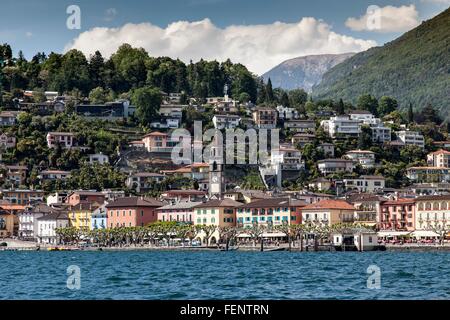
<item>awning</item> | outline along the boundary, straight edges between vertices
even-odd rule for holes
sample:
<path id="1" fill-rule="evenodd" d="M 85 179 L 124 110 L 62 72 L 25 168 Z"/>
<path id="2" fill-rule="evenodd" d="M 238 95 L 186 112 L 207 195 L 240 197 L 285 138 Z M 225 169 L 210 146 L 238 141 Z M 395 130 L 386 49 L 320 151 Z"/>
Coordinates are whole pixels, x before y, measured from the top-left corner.
<path id="1" fill-rule="evenodd" d="M 249 234 L 243 233 L 236 236 L 239 238 L 250 238 L 251 236 Z"/>
<path id="2" fill-rule="evenodd" d="M 412 232 L 408 231 L 402 231 L 386 230 L 382 230 L 384 231 L 380 231 L 377 233 L 378 237 L 387 237 L 404 236 L 408 235 Z"/>
<path id="3" fill-rule="evenodd" d="M 274 233 L 263 233 L 263 235 L 262 236 L 266 238 L 277 237 L 286 237 L 286 234 L 281 232 L 276 232 Z"/>
<path id="4" fill-rule="evenodd" d="M 412 231 L 411 235 L 417 238 L 426 237 L 439 237 L 440 235 L 433 231 L 427 230 L 417 230 L 413 232 Z"/>
<path id="5" fill-rule="evenodd" d="M 286 237 L 286 235 L 285 233 L 277 232 L 273 233 L 264 233 L 263 232 L 262 237 L 267 238 L 284 237 Z M 237 236 L 239 238 L 248 238 L 252 237 L 250 235 L 246 233 L 242 233 Z"/>

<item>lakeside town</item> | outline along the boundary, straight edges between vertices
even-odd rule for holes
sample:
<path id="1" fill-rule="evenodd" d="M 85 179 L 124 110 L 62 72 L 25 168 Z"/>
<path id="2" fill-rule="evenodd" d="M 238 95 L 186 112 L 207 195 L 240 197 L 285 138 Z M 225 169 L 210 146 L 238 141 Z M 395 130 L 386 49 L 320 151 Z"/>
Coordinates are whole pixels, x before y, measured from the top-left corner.
<path id="1" fill-rule="evenodd" d="M 30 248 L 145 247 L 201 247 L 227 250 L 240 248 L 303 249 L 311 248 L 373 250 L 396 246 L 444 246 L 450 237 L 450 142 L 448 121 L 430 104 L 421 109 L 412 105 L 402 106 L 392 97 L 359 96 L 356 103 L 328 100 L 316 101 L 303 89 L 283 90 L 252 76 L 242 65 L 202 61 L 188 66 L 168 58 L 149 58 L 145 51 L 124 44 L 110 60 L 123 67 L 117 60 L 135 59 L 127 68 L 129 79 L 101 78 L 108 66 L 99 53 L 87 60 L 81 52 L 72 50 L 65 54 L 38 55 L 29 62 L 22 57 L 12 58 L 6 45 L 1 51 L 10 58 L 3 61 L 1 128 L 1 166 L 0 235 L 4 249 L 9 249 L 8 239 L 28 243 Z M 191 134 L 199 120 L 203 128 L 220 134 L 232 131 L 237 139 L 242 138 L 244 154 L 229 157 L 227 144 L 235 144 L 234 138 L 220 145 L 194 139 L 179 138 L 177 129 Z M 190 151 L 210 152 L 211 157 L 198 162 L 185 159 L 180 164 L 173 161 L 174 150 L 181 144 Z M 261 140 L 252 140 L 251 134 L 260 134 L 274 131 L 278 140 L 268 148 L 267 161 L 261 161 Z M 163 79 L 166 64 L 186 75 Z M 32 90 L 36 85 L 59 87 L 60 91 Z M 131 67 L 133 63 L 150 69 L 143 75 Z M 256 155 L 259 161 L 252 163 L 248 159 Z M 82 79 L 85 69 L 91 76 Z M 143 86 L 139 77 L 147 78 Z"/>

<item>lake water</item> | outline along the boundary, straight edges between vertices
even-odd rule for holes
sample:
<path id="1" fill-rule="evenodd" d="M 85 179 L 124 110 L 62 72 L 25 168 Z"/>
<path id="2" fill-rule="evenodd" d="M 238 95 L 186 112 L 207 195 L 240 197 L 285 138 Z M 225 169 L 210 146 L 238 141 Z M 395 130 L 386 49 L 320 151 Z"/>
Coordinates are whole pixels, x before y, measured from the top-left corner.
<path id="1" fill-rule="evenodd" d="M 0 252 L 0 299 L 450 299 L 450 253 L 364 252 L 329 253 L 249 252 L 208 252 L 160 251 L 104 252 Z M 381 268 L 380 289 L 367 289 L 368 276 L 367 269 L 371 264 Z M 68 266 L 78 266 L 80 271 L 80 288 L 73 290 L 67 288 Z"/>

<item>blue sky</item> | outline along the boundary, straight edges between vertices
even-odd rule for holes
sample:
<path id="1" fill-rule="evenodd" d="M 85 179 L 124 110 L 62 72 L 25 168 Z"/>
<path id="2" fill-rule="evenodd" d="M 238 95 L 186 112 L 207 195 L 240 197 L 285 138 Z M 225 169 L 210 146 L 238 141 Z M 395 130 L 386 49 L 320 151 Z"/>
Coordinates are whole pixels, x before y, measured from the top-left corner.
<path id="1" fill-rule="evenodd" d="M 271 25 L 277 21 L 289 24 L 295 24 L 305 17 L 313 17 L 318 21 L 323 20 L 333 33 L 358 39 L 375 41 L 379 46 L 403 33 L 403 31 L 385 32 L 359 31 L 353 30 L 346 25 L 347 19 L 351 17 L 357 18 L 364 15 L 368 6 L 374 4 L 383 7 L 390 5 L 396 7 L 414 5 L 420 21 L 431 17 L 450 6 L 447 0 L 412 0 L 408 1 L 366 0 L 308 0 L 161 0 L 142 1 L 138 0 L 85 0 L 81 1 L 69 0 L 2 0 L 0 15 L 0 42 L 6 42 L 12 45 L 15 52 L 22 50 L 27 58 L 31 58 L 37 51 L 52 52 L 63 52 L 67 45 L 82 33 L 87 32 L 96 27 L 119 28 L 128 23 L 137 24 L 146 22 L 163 29 L 175 21 L 202 21 L 207 17 L 216 28 L 223 29 L 233 25 L 247 26 L 260 25 Z M 81 30 L 66 29 L 66 8 L 70 5 L 78 5 L 81 10 Z M 108 41 L 108 38 L 92 37 L 93 41 Z M 292 51 L 285 55 L 281 54 L 279 58 L 297 53 Z M 151 52 L 153 43 L 149 43 L 147 49 Z M 324 53 L 325 47 L 321 47 L 317 53 Z M 155 51 L 172 55 L 171 51 Z M 211 52 L 206 58 L 211 58 L 215 53 Z M 173 52 L 174 56 L 180 56 L 180 52 Z M 95 47 L 97 43 L 90 43 L 89 46 Z M 310 51 L 298 50 L 299 54 Z M 193 58 L 197 58 L 197 54 L 192 53 Z M 266 66 L 254 66 L 260 69 Z"/>

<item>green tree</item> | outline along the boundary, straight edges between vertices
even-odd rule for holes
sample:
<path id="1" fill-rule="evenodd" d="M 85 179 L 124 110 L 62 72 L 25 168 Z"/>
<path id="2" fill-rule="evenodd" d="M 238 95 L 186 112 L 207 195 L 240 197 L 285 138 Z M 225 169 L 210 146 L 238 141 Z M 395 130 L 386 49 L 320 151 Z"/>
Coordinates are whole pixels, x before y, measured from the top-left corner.
<path id="1" fill-rule="evenodd" d="M 269 77 L 266 87 L 266 103 L 271 104 L 274 102 L 274 96 L 272 84 L 271 80 Z"/>
<path id="2" fill-rule="evenodd" d="M 369 94 L 365 94 L 367 95 L 361 95 L 358 99 L 357 103 L 357 107 L 361 110 L 366 110 L 371 112 L 372 114 L 377 115 L 378 111 L 378 103 L 377 99 L 373 96 Z"/>
<path id="3" fill-rule="evenodd" d="M 306 91 L 302 89 L 293 89 L 295 90 L 290 90 L 288 94 L 290 99 L 290 102 L 291 106 L 296 107 L 298 107 L 305 104 L 308 98 L 308 95 Z"/>
<path id="4" fill-rule="evenodd" d="M 160 105 L 161 105 L 162 99 L 160 91 L 158 89 L 146 86 L 141 88 L 135 89 L 132 93 L 131 97 L 131 101 L 136 107 L 136 115 L 139 120 L 141 124 L 146 125 L 150 123 L 157 116 Z"/>
<path id="5" fill-rule="evenodd" d="M 384 97 L 381 97 L 377 111 L 379 116 L 382 117 L 391 113 L 395 111 L 398 107 L 398 103 L 396 99 L 386 96 L 382 96 Z"/>

